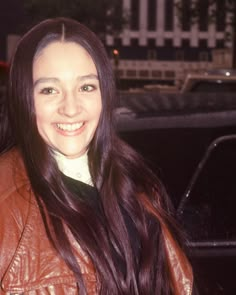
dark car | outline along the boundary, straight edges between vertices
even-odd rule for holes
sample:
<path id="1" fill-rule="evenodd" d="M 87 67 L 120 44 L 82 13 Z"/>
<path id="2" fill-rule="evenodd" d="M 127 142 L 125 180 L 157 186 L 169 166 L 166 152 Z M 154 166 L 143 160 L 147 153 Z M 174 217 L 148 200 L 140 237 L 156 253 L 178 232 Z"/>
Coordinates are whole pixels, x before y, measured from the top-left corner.
<path id="1" fill-rule="evenodd" d="M 236 176 L 236 134 L 231 135 L 226 135 L 215 139 L 208 147 L 202 159 L 199 163 L 188 185 L 178 208 L 178 217 L 187 233 L 190 256 L 194 267 L 196 279 L 201 287 L 201 294 L 236 294 L 235 278 L 236 268 L 236 184 L 235 180 Z"/>
<path id="2" fill-rule="evenodd" d="M 231 99 L 235 100 L 235 95 L 210 98 L 207 94 L 201 98 L 206 105 L 199 103 L 198 97 L 187 97 L 155 94 L 135 95 L 121 97 L 120 106 L 117 110 L 117 127 L 121 137 L 141 153 L 165 185 L 176 208 L 176 215 L 186 234 L 186 241 L 188 254 L 193 266 L 194 274 L 200 295 L 236 294 L 236 287 L 234 281 L 236 270 L 236 135 L 236 107 Z M 224 101 L 221 107 L 216 105 L 220 99 Z"/>

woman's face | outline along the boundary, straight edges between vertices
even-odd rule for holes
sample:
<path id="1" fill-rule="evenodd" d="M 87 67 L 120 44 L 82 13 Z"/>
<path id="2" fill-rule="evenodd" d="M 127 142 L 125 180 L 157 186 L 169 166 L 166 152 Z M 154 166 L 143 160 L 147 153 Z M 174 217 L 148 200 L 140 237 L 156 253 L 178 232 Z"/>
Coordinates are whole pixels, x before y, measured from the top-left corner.
<path id="1" fill-rule="evenodd" d="M 91 57 L 84 48 L 73 42 L 62 42 L 58 41 L 48 45 L 36 56 L 33 66 L 34 99 L 37 123 L 37 126 L 40 134 L 47 144 L 59 152 L 70 158 L 75 158 L 80 156 L 85 153 L 93 137 L 99 121 L 102 105 L 100 88 L 97 71 L 94 63 Z"/>

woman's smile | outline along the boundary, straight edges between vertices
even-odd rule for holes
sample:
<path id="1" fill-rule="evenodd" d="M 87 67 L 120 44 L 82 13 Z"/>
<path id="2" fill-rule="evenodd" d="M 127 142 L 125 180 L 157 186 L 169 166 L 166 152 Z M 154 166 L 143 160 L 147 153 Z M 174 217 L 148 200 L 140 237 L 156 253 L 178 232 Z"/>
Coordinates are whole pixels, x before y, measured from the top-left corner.
<path id="1" fill-rule="evenodd" d="M 81 123 L 57 123 L 56 125 L 60 130 L 67 131 L 75 131 L 81 128 L 84 124 L 84 122 L 79 122 Z"/>

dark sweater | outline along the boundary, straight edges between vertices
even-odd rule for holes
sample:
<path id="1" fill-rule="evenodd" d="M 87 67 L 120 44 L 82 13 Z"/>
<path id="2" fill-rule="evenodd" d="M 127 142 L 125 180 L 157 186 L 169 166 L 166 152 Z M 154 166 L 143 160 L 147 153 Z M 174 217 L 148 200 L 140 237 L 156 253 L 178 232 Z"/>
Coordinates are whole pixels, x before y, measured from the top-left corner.
<path id="1" fill-rule="evenodd" d="M 98 191 L 94 187 L 80 181 L 71 178 L 63 174 L 63 180 L 68 189 L 82 201 L 87 203 L 87 205 L 91 207 L 94 212 L 94 214 L 98 214 L 99 218 L 101 222 L 105 222 L 105 217 L 103 212 L 102 205 L 100 200 Z M 139 252 L 140 244 L 137 230 L 134 223 L 125 210 L 121 206 L 121 211 L 123 216 L 130 239 L 131 246 L 134 253 L 134 257 L 139 258 Z M 116 261 L 116 265 L 121 269 L 122 273 L 126 274 L 125 273 L 125 268 L 124 261 L 116 253 L 115 249 L 111 246 L 113 249 L 114 257 Z"/>

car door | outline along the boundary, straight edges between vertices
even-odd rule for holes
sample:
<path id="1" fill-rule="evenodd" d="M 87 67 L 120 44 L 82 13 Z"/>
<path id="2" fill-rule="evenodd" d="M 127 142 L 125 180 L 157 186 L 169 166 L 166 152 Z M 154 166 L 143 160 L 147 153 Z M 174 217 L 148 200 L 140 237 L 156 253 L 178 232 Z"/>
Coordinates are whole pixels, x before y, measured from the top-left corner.
<path id="1" fill-rule="evenodd" d="M 235 278 L 236 270 L 236 135 L 228 135 L 217 138 L 211 143 L 202 159 L 199 163 L 185 192 L 179 205 L 177 212 L 178 218 L 186 233 L 187 247 L 190 259 L 192 262 L 196 280 L 200 294 L 236 294 Z"/>

